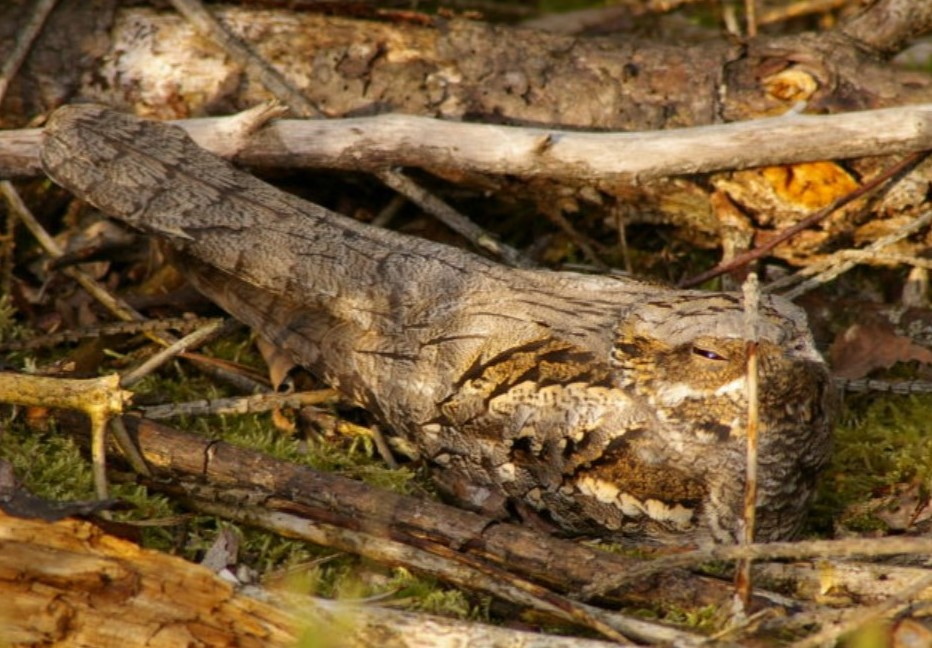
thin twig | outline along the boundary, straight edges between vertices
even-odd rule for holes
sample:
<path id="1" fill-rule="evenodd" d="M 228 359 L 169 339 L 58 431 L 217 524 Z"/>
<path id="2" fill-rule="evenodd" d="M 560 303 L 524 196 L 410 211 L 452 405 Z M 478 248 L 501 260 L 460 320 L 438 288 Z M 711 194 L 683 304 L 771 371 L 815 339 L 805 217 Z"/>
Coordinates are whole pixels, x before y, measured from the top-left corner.
<path id="1" fill-rule="evenodd" d="M 798 223 L 781 231 L 766 242 L 752 250 L 736 256 L 727 263 L 721 263 L 709 270 L 681 282 L 680 287 L 693 287 L 711 279 L 744 266 L 751 262 L 760 258 L 797 234 L 824 219 L 837 210 L 874 191 L 889 180 L 915 166 L 928 156 L 931 151 L 921 151 L 910 155 L 863 184 L 852 192 L 840 197 L 827 206 L 815 212 Z"/>
<path id="2" fill-rule="evenodd" d="M 247 44 L 237 37 L 218 21 L 202 3 L 197 0 L 171 0 L 172 5 L 202 34 L 215 40 L 232 59 L 249 71 L 255 73 L 262 85 L 300 117 L 314 117 L 322 115 L 317 107 L 277 70 L 261 57 Z"/>
<path id="3" fill-rule="evenodd" d="M 715 560 L 728 561 L 747 559 L 762 560 L 766 559 L 845 558 L 858 555 L 865 556 L 884 556 L 900 554 L 932 554 L 932 538 L 920 537 L 886 537 L 882 538 L 851 538 L 847 539 L 765 543 L 749 545 L 719 545 L 679 554 L 662 557 L 632 568 L 623 577 L 608 579 L 603 582 L 594 583 L 585 593 L 588 598 L 616 590 L 631 583 L 643 580 L 654 574 L 675 569 L 692 567 Z"/>
<path id="4" fill-rule="evenodd" d="M 272 392 L 247 396 L 195 401 L 143 407 L 138 409 L 147 418 L 156 420 L 184 416 L 193 416 L 258 413 L 284 407 L 296 409 L 307 406 L 313 406 L 335 402 L 339 396 L 332 388 L 313 391 L 282 394 Z"/>
<path id="5" fill-rule="evenodd" d="M 321 117 L 321 112 L 280 73 L 246 44 L 228 30 L 197 0 L 172 0 L 173 6 L 189 20 L 200 32 L 213 38 L 232 58 L 245 67 L 256 70 L 263 85 L 280 101 L 301 117 Z M 498 241 L 460 213 L 396 170 L 384 169 L 375 174 L 380 180 L 465 237 L 475 245 L 496 255 L 509 264 L 515 266 L 530 265 L 517 251 Z"/>
<path id="6" fill-rule="evenodd" d="M 758 483 L 757 477 L 758 459 L 759 406 L 758 391 L 758 344 L 760 289 L 756 273 L 750 273 L 743 286 L 747 347 L 746 380 L 747 384 L 746 469 L 745 491 L 743 515 L 743 532 L 739 542 L 745 545 L 751 545 L 754 541 L 755 523 Z M 746 611 L 750 603 L 752 587 L 752 578 L 751 573 L 752 559 L 748 558 L 739 560 L 736 572 L 736 597 L 742 608 L 742 616 Z"/>
<path id="7" fill-rule="evenodd" d="M 879 619 L 896 613 L 907 608 L 913 603 L 909 600 L 932 586 L 932 573 L 915 580 L 911 585 L 880 603 L 873 606 L 862 608 L 855 614 L 849 615 L 845 621 L 826 626 L 816 633 L 791 645 L 791 648 L 815 648 L 834 645 L 840 637 Z"/>
<path id="8" fill-rule="evenodd" d="M 850 4 L 850 0 L 810 0 L 806 1 L 798 1 L 785 5 L 772 7 L 761 13 L 757 21 L 759 26 L 782 22 L 816 13 L 823 14 Z"/>
<path id="9" fill-rule="evenodd" d="M 871 379 L 848 379 L 835 377 L 834 382 L 837 388 L 853 393 L 866 393 L 870 392 L 889 393 L 906 395 L 913 394 L 927 394 L 932 393 L 932 382 L 916 380 L 890 381 Z"/>
<path id="10" fill-rule="evenodd" d="M 287 536 L 297 536 L 314 543 L 347 551 L 365 556 L 373 560 L 393 564 L 403 564 L 417 571 L 430 574 L 459 586 L 484 591 L 504 599 L 536 609 L 540 609 L 569 620 L 583 622 L 585 616 L 591 617 L 593 622 L 584 624 L 606 630 L 610 636 L 617 637 L 619 632 L 645 641 L 693 645 L 698 644 L 699 638 L 686 632 L 572 601 L 551 593 L 555 597 L 574 606 L 579 615 L 575 615 L 555 604 L 556 598 L 534 596 L 520 588 L 512 575 L 493 574 L 477 569 L 474 561 L 453 560 L 451 550 L 428 551 L 426 547 L 373 535 L 272 510 L 273 502 L 261 507 L 247 507 L 219 502 L 215 487 L 197 486 L 196 494 L 187 502 L 198 510 L 230 519 L 250 523 Z"/>
<path id="11" fill-rule="evenodd" d="M 135 368 L 123 374 L 120 381 L 121 387 L 128 388 L 134 385 L 171 359 L 193 347 L 199 346 L 214 337 L 225 322 L 220 319 L 216 319 L 204 326 L 151 356 Z"/>
<path id="12" fill-rule="evenodd" d="M 492 253 L 511 266 L 526 267 L 531 265 L 520 252 L 495 238 L 462 214 L 413 181 L 401 172 L 393 169 L 385 169 L 375 174 L 381 181 L 464 237 L 477 247 Z"/>
<path id="13" fill-rule="evenodd" d="M 54 347 L 61 344 L 78 342 L 85 339 L 95 339 L 103 336 L 120 335 L 135 335 L 157 331 L 174 330 L 182 333 L 186 333 L 214 322 L 217 318 L 185 317 L 175 317 L 156 320 L 108 322 L 97 326 L 64 330 L 23 340 L 18 340 L 0 343 L 0 351 L 15 351 Z"/>
<path id="14" fill-rule="evenodd" d="M 757 36 L 758 26 L 756 0 L 745 0 L 746 33 L 749 38 L 753 38 Z"/>
<path id="15" fill-rule="evenodd" d="M 877 254 L 883 249 L 929 226 L 932 222 L 932 209 L 923 213 L 918 217 L 897 231 L 881 238 L 862 250 L 844 250 L 830 256 L 826 259 L 805 268 L 794 274 L 769 284 L 765 288 L 768 292 L 781 290 L 787 286 L 802 281 L 799 286 L 782 294 L 789 299 L 793 299 L 798 296 L 833 279 L 858 264 L 857 253 L 870 255 Z M 806 277 L 812 277 L 805 281 Z"/>
<path id="16" fill-rule="evenodd" d="M 18 27 L 16 40 L 13 50 L 8 53 L 5 61 L 0 69 L 0 103 L 2 103 L 9 86 L 22 64 L 25 60 L 33 43 L 40 33 L 45 22 L 57 3 L 57 0 L 36 0 L 31 16 L 24 24 Z"/>

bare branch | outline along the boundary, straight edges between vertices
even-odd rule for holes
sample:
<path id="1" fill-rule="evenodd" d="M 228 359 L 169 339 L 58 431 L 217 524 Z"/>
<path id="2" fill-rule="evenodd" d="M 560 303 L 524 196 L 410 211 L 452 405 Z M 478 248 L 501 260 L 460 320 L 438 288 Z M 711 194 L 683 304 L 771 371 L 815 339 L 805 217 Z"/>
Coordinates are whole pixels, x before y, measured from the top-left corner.
<path id="1" fill-rule="evenodd" d="M 898 52 L 911 40 L 932 31 L 932 3 L 912 0 L 880 0 L 841 27 L 841 32 L 877 53 L 892 55 Z"/>
<path id="2" fill-rule="evenodd" d="M 591 133 L 456 122 L 399 114 L 336 120 L 278 120 L 254 135 L 235 158 L 238 163 L 260 167 L 298 167 L 370 170 L 396 166 L 434 168 L 530 178 L 543 177 L 571 181 L 647 180 L 676 175 L 828 159 L 839 159 L 908 152 L 932 148 L 932 103 L 831 115 L 795 115 L 710 126 L 637 133 Z M 0 177 L 41 176 L 38 154 L 41 130 L 0 131 Z M 224 117 L 179 121 L 199 145 L 220 155 L 228 149 Z"/>

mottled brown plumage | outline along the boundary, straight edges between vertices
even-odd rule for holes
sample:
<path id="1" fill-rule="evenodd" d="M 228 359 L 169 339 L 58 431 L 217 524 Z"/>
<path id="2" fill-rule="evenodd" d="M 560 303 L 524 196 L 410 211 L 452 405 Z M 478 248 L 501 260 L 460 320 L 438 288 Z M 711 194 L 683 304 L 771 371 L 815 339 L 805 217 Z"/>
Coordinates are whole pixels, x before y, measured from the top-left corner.
<path id="1" fill-rule="evenodd" d="M 495 515 L 535 511 L 570 533 L 593 534 L 627 542 L 732 542 L 745 488 L 746 348 L 743 302 L 735 294 L 672 290 L 628 279 L 508 268 L 458 249 L 367 226 L 281 192 L 200 149 L 177 127 L 142 121 L 95 105 L 60 108 L 47 125 L 42 158 L 47 172 L 57 182 L 109 214 L 172 242 L 192 283 L 221 306 L 294 355 L 295 359 L 369 410 L 431 466 L 438 485 L 461 504 Z M 827 460 L 830 444 L 830 384 L 824 363 L 814 347 L 802 311 L 779 297 L 764 297 L 760 308 L 761 410 L 758 540 L 791 538 L 800 528 L 817 473 Z"/>

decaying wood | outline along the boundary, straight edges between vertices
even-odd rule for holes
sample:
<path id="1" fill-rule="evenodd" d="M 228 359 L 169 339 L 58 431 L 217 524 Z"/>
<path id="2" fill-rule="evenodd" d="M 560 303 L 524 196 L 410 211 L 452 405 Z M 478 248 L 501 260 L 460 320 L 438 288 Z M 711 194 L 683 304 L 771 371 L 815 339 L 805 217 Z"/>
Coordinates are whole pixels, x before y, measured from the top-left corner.
<path id="1" fill-rule="evenodd" d="M 499 522 L 478 514 L 431 501 L 375 489 L 356 481 L 275 459 L 247 449 L 185 433 L 145 419 L 126 418 L 127 425 L 153 471 L 182 481 L 194 478 L 222 491 L 253 493 L 260 488 L 268 511 L 290 513 L 337 527 L 344 527 L 378 537 L 401 540 L 422 538 L 490 561 L 494 565 L 561 592 L 577 592 L 612 579 L 621 580 L 637 561 L 546 535 L 530 527 Z M 691 597 L 722 602 L 729 589 L 720 589 L 717 598 L 705 580 L 670 569 L 651 584 L 643 578 L 623 594 L 643 603 L 662 590 L 664 597 Z M 190 494 L 207 493 L 193 485 Z"/>
<path id="2" fill-rule="evenodd" d="M 612 580 L 629 584 L 616 601 L 630 605 L 727 606 L 732 592 L 729 583 L 681 572 L 678 567 L 716 560 L 729 560 L 740 556 L 761 558 L 823 556 L 819 562 L 761 566 L 762 575 L 784 582 L 798 582 L 793 616 L 765 623 L 768 629 L 812 627 L 815 623 L 849 622 L 858 618 L 859 608 L 837 610 L 801 603 L 805 601 L 878 604 L 929 573 L 923 570 L 830 560 L 842 556 L 927 552 L 928 538 L 872 539 L 775 544 L 749 547 L 721 547 L 702 552 L 644 562 L 552 538 L 531 529 L 482 520 L 480 516 L 437 503 L 384 492 L 347 479 L 277 460 L 245 448 L 206 439 L 132 416 L 127 422 L 156 476 L 149 487 L 183 499 L 191 508 L 391 563 L 405 565 L 458 582 L 457 569 L 429 557 L 431 544 L 442 545 L 562 591 L 593 592 Z M 647 624 L 625 628 L 636 636 L 658 640 L 659 630 Z M 773 596 L 762 592 L 754 606 L 773 605 Z M 928 600 L 932 590 L 925 590 L 915 600 Z M 466 576 L 467 585 L 478 586 L 477 580 Z M 603 574 L 605 578 L 590 580 L 593 574 Z"/>
<path id="3" fill-rule="evenodd" d="M 638 41 L 572 37 L 460 20 L 433 20 L 429 26 L 397 21 L 352 20 L 330 16 L 230 8 L 215 9 L 218 19 L 269 61 L 327 115 L 342 117 L 394 113 L 496 123 L 622 131 L 645 131 L 781 115 L 803 101 L 808 112 L 831 113 L 932 102 L 932 85 L 927 75 L 898 70 L 876 57 L 867 44 L 886 50 L 925 28 L 926 15 L 913 13 L 904 25 L 896 1 L 879 2 L 847 29 L 789 37 L 760 37 L 742 45 L 722 41 L 672 47 Z M 266 90 L 177 14 L 134 7 L 112 11 L 95 5 L 95 19 L 84 16 L 81 3 L 65 2 L 52 16 L 50 25 L 12 90 L 5 119 L 42 113 L 64 101 L 78 98 L 102 101 L 140 114 L 166 118 L 229 112 L 270 98 Z M 619 203 L 626 221 L 676 224 L 692 241 L 704 244 L 747 240 L 754 232 L 779 226 L 821 206 L 874 171 L 880 160 L 858 156 L 845 169 L 833 165 L 719 174 L 709 184 L 666 178 L 641 185 L 608 177 L 576 189 L 554 187 L 551 180 L 515 184 L 502 177 L 478 180 L 453 159 L 430 170 L 457 183 L 475 179 L 484 190 L 495 188 L 571 212 L 581 207 L 613 213 Z M 779 247 L 774 254 L 801 264 L 834 236 L 856 235 L 865 216 L 840 215 L 790 246 Z M 916 189 L 869 204 L 870 215 L 879 217 L 923 203 L 931 172 L 928 166 L 913 173 Z M 722 195 L 738 207 L 739 222 L 720 221 L 716 202 Z M 774 138 L 769 144 L 789 160 L 803 138 Z M 805 188 L 834 178 L 834 192 L 827 196 Z M 99 37 L 73 43 L 76 24 Z M 48 46 L 52 42 L 67 58 L 68 71 Z M 416 144 L 407 144 L 405 159 L 417 158 Z"/>
<path id="4" fill-rule="evenodd" d="M 309 13 L 229 7 L 211 7 L 218 19 L 275 66 L 330 117 L 390 112 L 583 128 L 639 131 L 713 123 L 783 113 L 800 100 L 810 101 L 812 110 L 835 112 L 928 102 L 932 91 L 927 77 L 886 66 L 840 30 L 800 36 L 755 39 L 745 46 L 723 41 L 693 45 L 664 45 L 629 39 L 581 38 L 465 20 L 428 19 L 430 26 L 394 21 L 355 20 Z M 270 95 L 224 56 L 223 50 L 198 34 L 182 16 L 138 6 L 112 10 L 71 0 L 53 14 L 21 76 L 11 85 L 5 120 L 49 111 L 65 99 L 97 100 L 139 114 L 168 119 L 209 112 L 234 112 L 269 99 Z M 82 83 L 77 87 L 58 85 L 51 59 L 65 56 Z M 50 53 L 45 43 L 76 38 L 85 35 L 81 56 L 73 47 Z M 815 87 L 792 85 L 790 71 L 809 78 Z M 86 19 L 83 33 L 75 29 L 75 21 L 93 13 L 97 26 Z M 39 89 L 34 81 L 41 78 L 50 84 Z M 926 24 L 910 19 L 911 29 Z M 5 21 L 12 31 L 18 20 Z"/>
<path id="5" fill-rule="evenodd" d="M 119 539 L 84 521 L 65 520 L 54 523 L 11 517 L 0 512 L 0 622 L 4 641 L 12 645 L 65 645 L 75 647 L 135 646 L 172 647 L 187 645 L 262 647 L 292 646 L 303 634 L 339 646 L 414 646 L 454 644 L 487 647 L 504 645 L 533 648 L 605 647 L 618 644 L 529 633 L 377 608 L 368 605 L 236 587 L 207 568 Z"/>

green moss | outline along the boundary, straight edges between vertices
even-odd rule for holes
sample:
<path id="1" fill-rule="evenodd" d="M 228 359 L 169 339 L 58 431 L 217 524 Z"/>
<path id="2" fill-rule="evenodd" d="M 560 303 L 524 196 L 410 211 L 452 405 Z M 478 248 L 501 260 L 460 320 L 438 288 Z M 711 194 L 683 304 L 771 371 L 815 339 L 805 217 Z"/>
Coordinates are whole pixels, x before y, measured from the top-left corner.
<path id="1" fill-rule="evenodd" d="M 700 630 L 712 629 L 717 628 L 720 620 L 718 614 L 718 608 L 712 605 L 693 609 L 688 609 L 672 606 L 667 608 L 661 618 L 665 622 Z"/>
<path id="2" fill-rule="evenodd" d="M 928 483 L 932 475 L 932 437 L 928 433 L 928 423 L 932 418 L 932 395 L 874 395 L 850 397 L 835 429 L 835 446 L 831 466 L 822 480 L 814 516 L 818 527 L 828 530 L 832 521 L 847 511 L 845 525 L 857 531 L 885 529 L 886 525 L 871 514 L 868 505 L 872 498 L 892 485 L 910 482 Z M 863 512 L 851 513 L 862 508 Z"/>
<path id="3" fill-rule="evenodd" d="M 53 500 L 86 500 L 95 498 L 92 474 L 90 466 L 73 440 L 57 431 L 56 425 L 52 425 L 45 431 L 29 428 L 17 419 L 9 416 L 0 435 L 0 456 L 12 464 L 17 478 L 27 490 L 38 496 Z"/>

